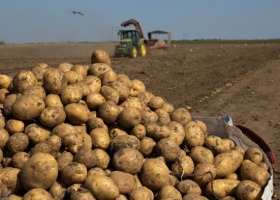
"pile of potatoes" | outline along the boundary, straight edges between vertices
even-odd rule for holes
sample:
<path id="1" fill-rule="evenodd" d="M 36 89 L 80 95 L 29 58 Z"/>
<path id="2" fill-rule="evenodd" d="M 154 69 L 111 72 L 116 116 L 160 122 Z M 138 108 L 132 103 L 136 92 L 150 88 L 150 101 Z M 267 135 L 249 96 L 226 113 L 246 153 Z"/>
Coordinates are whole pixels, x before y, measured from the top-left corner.
<path id="1" fill-rule="evenodd" d="M 143 82 L 137 79 L 131 79 L 125 74 L 116 73 L 112 68 L 110 58 L 106 52 L 96 48 L 92 54 L 90 65 L 62 63 L 54 68 L 45 63 L 39 63 L 30 70 L 24 70 L 19 72 L 13 77 L 0 73 L 0 101 L 1 105 L 0 128 L 0 198 L 14 200 L 46 200 L 52 199 L 89 200 L 97 199 L 104 200 L 133 200 L 172 199 L 176 200 L 237 199 L 247 200 L 254 199 L 260 199 L 264 188 L 270 178 L 269 167 L 264 161 L 262 150 L 255 148 L 250 148 L 246 150 L 237 146 L 233 140 L 208 134 L 206 123 L 198 120 L 194 120 L 188 110 L 183 107 L 176 108 L 161 97 L 148 92 Z"/>

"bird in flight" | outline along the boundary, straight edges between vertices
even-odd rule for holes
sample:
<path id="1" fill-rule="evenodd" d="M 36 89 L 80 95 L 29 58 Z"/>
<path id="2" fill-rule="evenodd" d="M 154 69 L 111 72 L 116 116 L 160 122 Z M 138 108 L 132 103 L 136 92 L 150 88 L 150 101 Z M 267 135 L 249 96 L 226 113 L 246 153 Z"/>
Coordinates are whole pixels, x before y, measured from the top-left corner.
<path id="1" fill-rule="evenodd" d="M 78 11 L 72 11 L 74 10 L 70 11 L 71 12 L 73 13 L 71 14 L 78 14 L 83 16 L 84 14 Z"/>

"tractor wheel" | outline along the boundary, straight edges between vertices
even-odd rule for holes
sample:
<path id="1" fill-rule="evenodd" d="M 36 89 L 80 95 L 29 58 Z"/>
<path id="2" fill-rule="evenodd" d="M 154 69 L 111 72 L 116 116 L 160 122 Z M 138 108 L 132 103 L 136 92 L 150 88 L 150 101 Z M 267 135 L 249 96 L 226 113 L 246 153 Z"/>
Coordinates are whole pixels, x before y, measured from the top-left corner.
<path id="1" fill-rule="evenodd" d="M 132 58 L 136 58 L 138 53 L 137 50 L 138 49 L 134 46 L 133 46 L 130 51 L 130 55 L 128 55 Z"/>
<path id="2" fill-rule="evenodd" d="M 143 43 L 140 48 L 140 53 L 142 57 L 145 57 L 147 52 L 146 47 L 145 43 L 144 45 Z"/>

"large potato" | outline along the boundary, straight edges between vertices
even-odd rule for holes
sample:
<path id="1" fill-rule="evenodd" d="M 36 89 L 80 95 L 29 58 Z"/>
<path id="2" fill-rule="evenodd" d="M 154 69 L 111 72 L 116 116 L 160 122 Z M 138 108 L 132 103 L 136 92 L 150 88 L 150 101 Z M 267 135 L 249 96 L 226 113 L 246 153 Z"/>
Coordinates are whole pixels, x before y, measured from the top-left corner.
<path id="1" fill-rule="evenodd" d="M 98 109 L 98 116 L 103 119 L 104 122 L 110 124 L 115 123 L 117 119 L 120 112 L 120 108 L 112 101 L 105 101 Z"/>
<path id="2" fill-rule="evenodd" d="M 245 153 L 244 158 L 245 159 L 247 159 L 257 164 L 261 163 L 263 161 L 263 157 L 264 157 L 262 152 L 259 148 L 255 147 L 251 147 L 253 148 L 248 148 Z"/>
<path id="3" fill-rule="evenodd" d="M 27 94 L 34 95 L 41 97 L 43 100 L 46 96 L 46 92 L 44 88 L 42 86 L 38 85 L 31 85 L 27 87 L 23 92 L 23 94 Z"/>
<path id="4" fill-rule="evenodd" d="M 31 71 L 25 70 L 21 70 L 23 71 L 18 72 L 15 76 L 13 80 L 13 85 L 15 90 L 20 93 L 24 93 L 22 92 L 29 86 L 36 85 L 38 84 L 37 79 L 33 72 Z"/>
<path id="5" fill-rule="evenodd" d="M 152 138 L 148 137 L 144 137 L 140 142 L 140 147 L 139 151 L 144 155 L 142 156 L 148 156 L 152 153 L 154 148 L 156 145 L 155 139 L 154 141 Z"/>
<path id="6" fill-rule="evenodd" d="M 133 107 L 129 107 L 124 109 L 120 112 L 120 113 L 117 120 L 119 124 L 123 127 L 127 129 L 129 129 L 141 123 L 141 114 L 139 110 L 137 108 Z"/>
<path id="7" fill-rule="evenodd" d="M 109 147 L 110 141 L 110 139 L 109 134 L 107 129 L 101 128 L 95 128 L 90 131 L 90 136 L 92 140 L 93 147 L 96 148 L 100 148 L 105 150 Z"/>
<path id="8" fill-rule="evenodd" d="M 35 144 L 46 141 L 49 137 L 51 133 L 51 130 L 37 123 L 32 123 L 28 125 L 27 125 L 25 129 L 24 128 L 24 132 L 28 137 L 31 143 Z"/>
<path id="9" fill-rule="evenodd" d="M 98 63 L 105 63 L 109 65 L 111 65 L 111 61 L 108 53 L 101 49 L 96 49 L 92 52 L 91 59 L 91 64 Z"/>
<path id="10" fill-rule="evenodd" d="M 54 94 L 60 94 L 62 90 L 63 87 L 66 86 L 67 82 L 66 76 L 64 74 L 60 69 L 56 68 L 49 68 L 45 73 L 43 77 L 43 86 L 47 92 Z"/>
<path id="11" fill-rule="evenodd" d="M 150 189 L 154 191 L 158 190 L 164 186 L 164 185 L 168 184 L 169 180 L 169 170 L 162 158 L 158 157 L 159 158 L 152 158 L 146 159 L 143 165 L 141 172 L 141 176 L 142 184 Z"/>
<path id="12" fill-rule="evenodd" d="M 180 156 L 178 160 L 173 164 L 171 168 L 172 168 L 172 172 L 178 177 L 186 178 L 187 177 L 191 174 L 193 173 L 194 169 L 194 165 L 193 161 L 190 156 L 186 155 L 187 156 Z"/>
<path id="13" fill-rule="evenodd" d="M 137 150 L 139 150 L 140 146 L 140 141 L 137 137 L 132 135 L 127 135 L 128 134 L 124 135 L 120 135 L 113 138 L 110 143 L 109 150 L 114 153 L 119 150 L 123 148 L 133 148 Z"/>
<path id="14" fill-rule="evenodd" d="M 91 175 L 86 178 L 84 185 L 87 189 L 89 189 L 94 196 L 95 197 L 98 199 L 115 200 L 119 195 L 119 190 L 117 186 L 112 179 L 107 176 L 103 175 Z"/>
<path id="15" fill-rule="evenodd" d="M 83 81 L 85 83 L 87 84 L 85 85 L 88 85 L 90 92 L 95 93 L 95 92 L 99 93 L 101 89 L 102 83 L 101 84 L 101 79 L 99 77 L 91 75 L 90 75 L 86 77 L 85 77 Z"/>
<path id="16" fill-rule="evenodd" d="M 119 100 L 119 94 L 117 90 L 107 85 L 103 85 L 101 88 L 100 93 L 107 101 L 112 101 L 117 104 L 118 104 Z"/>
<path id="17" fill-rule="evenodd" d="M 262 194 L 262 190 L 261 186 L 256 183 L 256 182 L 248 180 L 244 180 L 240 182 L 237 187 L 235 193 L 238 198 L 244 200 L 252 200 L 261 199 Z"/>
<path id="18" fill-rule="evenodd" d="M 0 139 L 1 137 L 0 144 L 0 149 L 4 149 L 5 148 L 10 136 L 9 135 L 8 131 L 6 129 L 2 128 L 0 128 Z"/>
<path id="19" fill-rule="evenodd" d="M 137 150 L 133 148 L 122 148 L 114 153 L 113 158 L 113 164 L 116 169 L 123 172 L 129 173 L 133 175 L 139 173 L 141 169 L 144 162 L 144 158 L 142 154 Z"/>
<path id="20" fill-rule="evenodd" d="M 237 150 L 232 150 L 224 153 L 218 154 L 214 159 L 214 166 L 215 164 L 217 175 L 216 173 L 217 178 L 225 177 L 227 175 L 234 172 L 241 166 L 243 159 L 243 154 L 242 154 Z"/>
<path id="21" fill-rule="evenodd" d="M 107 85 L 111 83 L 112 82 L 116 81 L 117 74 L 116 73 L 114 70 L 109 70 L 105 72 L 102 76 L 102 83 L 103 85 Z"/>
<path id="22" fill-rule="evenodd" d="M 188 123 L 184 125 L 185 135 L 185 141 L 186 145 L 190 148 L 192 148 L 196 146 L 202 146 L 204 143 L 204 134 L 202 130 L 200 128 L 196 123 L 194 124 L 191 122 Z M 189 125 L 189 123 L 192 123 L 192 125 Z"/>
<path id="23" fill-rule="evenodd" d="M 38 199 L 43 200 L 53 200 L 53 199 L 50 193 L 44 189 L 42 188 L 35 188 L 30 190 L 26 193 L 25 193 L 22 199 L 23 200 L 40 200 Z"/>
<path id="24" fill-rule="evenodd" d="M 157 199 L 173 199 L 180 200 L 182 199 L 182 195 L 181 194 L 174 186 L 168 185 L 164 185 L 159 191 L 157 194 Z"/>
<path id="25" fill-rule="evenodd" d="M 100 105 L 101 105 L 107 100 L 99 93 L 90 93 L 86 96 L 86 100 L 87 106 L 90 108 L 88 109 L 94 110 L 98 109 Z"/>
<path id="26" fill-rule="evenodd" d="M 47 189 L 51 187 L 52 185 L 56 180 L 58 176 L 58 165 L 54 157 L 47 153 L 36 153 L 24 164 L 20 174 L 21 181 L 24 188 L 24 189 L 29 190 L 35 188 L 40 188 Z"/>
<path id="27" fill-rule="evenodd" d="M 46 107 L 54 106 L 58 106 L 59 107 L 64 108 L 64 107 L 62 103 L 59 95 L 55 94 L 49 94 L 45 97 L 44 101 L 46 105 Z"/>
<path id="28" fill-rule="evenodd" d="M 19 192 L 21 188 L 21 184 L 19 176 L 20 172 L 20 169 L 11 167 L 5 167 L 7 168 L 0 169 L 0 183 L 5 185 L 9 190 L 10 192 L 15 193 Z M 2 194 L 0 193 L 1 197 L 3 194 L 2 192 Z"/>
<path id="29" fill-rule="evenodd" d="M 47 127 L 54 127 L 64 122 L 66 118 L 66 114 L 63 108 L 62 108 L 58 106 L 51 106 L 43 109 L 40 115 L 40 119 L 39 119 L 41 124 Z"/>
<path id="30" fill-rule="evenodd" d="M 82 183 L 86 180 L 87 174 L 87 169 L 85 165 L 81 163 L 76 162 L 72 162 L 64 167 L 60 175 L 62 180 L 66 185 L 70 185 L 76 183 Z"/>
<path id="31" fill-rule="evenodd" d="M 154 195 L 152 191 L 148 188 L 143 186 L 139 187 L 138 187 L 133 190 L 129 195 L 129 199 L 132 200 L 154 200 Z"/>
<path id="32" fill-rule="evenodd" d="M 77 84 L 70 84 L 72 85 L 68 85 L 63 88 L 62 89 L 60 96 L 62 103 L 65 105 L 72 103 L 77 103 L 81 100 L 83 96 L 83 92 L 81 86 L 80 86 Z"/>
<path id="33" fill-rule="evenodd" d="M 188 110 L 184 108 L 180 107 L 181 108 L 177 108 L 170 114 L 171 120 L 179 122 L 183 125 L 187 124 L 188 122 L 192 120 L 192 118 Z"/>
<path id="34" fill-rule="evenodd" d="M 42 63 L 39 63 L 32 67 L 31 71 L 32 71 L 37 79 L 39 85 L 42 85 L 43 83 L 43 78 L 44 74 L 50 66 L 46 63 L 40 62 Z"/>
<path id="35" fill-rule="evenodd" d="M 77 103 L 70 103 L 65 106 L 66 119 L 71 123 L 77 125 L 79 125 L 87 122 L 89 118 L 90 112 L 90 110 L 85 106 L 81 104 Z"/>
<path id="36" fill-rule="evenodd" d="M 213 163 L 214 161 L 214 155 L 211 150 L 208 149 L 208 148 L 201 146 L 198 146 L 191 148 L 191 150 L 189 155 L 193 160 L 195 164 L 200 163 Z"/>
<path id="37" fill-rule="evenodd" d="M 253 181 L 257 183 L 262 187 L 264 187 L 267 183 L 270 178 L 270 174 L 264 169 L 249 160 L 244 160 L 242 163 L 240 170 L 240 172 L 242 180 L 249 180 Z"/>
<path id="38" fill-rule="evenodd" d="M 215 179 L 216 175 L 216 169 L 214 165 L 215 164 L 209 163 L 198 163 L 195 167 L 193 174 L 193 179 L 196 183 L 202 187 L 204 186 L 212 180 Z"/>
<path id="39" fill-rule="evenodd" d="M 240 181 L 232 179 L 216 179 L 212 181 L 211 181 L 206 185 L 205 192 L 206 196 L 211 199 L 214 198 L 221 198 L 232 195 L 234 194 L 237 187 L 240 182 Z"/>
<path id="40" fill-rule="evenodd" d="M 29 140 L 27 135 L 23 133 L 14 133 L 14 134 L 10 136 L 8 141 L 7 143 L 7 147 L 10 152 L 14 154 L 15 153 L 24 151 L 28 146 L 29 144 Z"/>
<path id="41" fill-rule="evenodd" d="M 194 181 L 189 179 L 187 179 L 180 181 L 177 185 L 177 189 L 179 190 L 181 194 L 185 195 L 186 194 L 196 194 L 201 195 L 202 193 L 202 191 L 199 185 Z"/>
<path id="42" fill-rule="evenodd" d="M 5 127 L 5 128 L 10 134 L 11 135 L 15 133 L 23 132 L 23 131 L 25 127 L 25 125 L 23 121 L 14 119 L 10 119 L 6 122 Z"/>
<path id="43" fill-rule="evenodd" d="M 132 174 L 131 176 L 131 174 L 119 171 L 114 171 L 110 173 L 109 176 L 114 182 L 117 186 L 121 194 L 129 194 L 136 186 L 136 180 Z"/>
<path id="44" fill-rule="evenodd" d="M 9 76 L 4 74 L 0 74 L 0 89 L 4 88 L 8 89 L 10 85 L 11 81 L 12 83 L 13 78 Z"/>
<path id="45" fill-rule="evenodd" d="M 170 134 L 168 138 L 173 140 L 179 145 L 181 145 L 183 142 L 185 138 L 185 131 L 183 125 L 179 122 L 174 121 L 170 121 L 167 125 L 169 129 L 170 133 Z"/>
<path id="46" fill-rule="evenodd" d="M 45 107 L 45 105 L 44 100 L 37 96 L 31 95 L 23 95 L 19 97 L 18 97 L 12 106 L 12 113 L 15 118 L 22 120 L 34 120 L 38 117 L 40 116 L 41 112 Z"/>
<path id="47" fill-rule="evenodd" d="M 174 141 L 168 138 L 164 138 L 160 140 L 159 140 L 156 145 L 155 148 L 155 152 L 158 156 L 162 156 L 165 160 L 167 162 L 174 162 L 179 158 L 180 154 L 180 148 L 178 144 Z"/>

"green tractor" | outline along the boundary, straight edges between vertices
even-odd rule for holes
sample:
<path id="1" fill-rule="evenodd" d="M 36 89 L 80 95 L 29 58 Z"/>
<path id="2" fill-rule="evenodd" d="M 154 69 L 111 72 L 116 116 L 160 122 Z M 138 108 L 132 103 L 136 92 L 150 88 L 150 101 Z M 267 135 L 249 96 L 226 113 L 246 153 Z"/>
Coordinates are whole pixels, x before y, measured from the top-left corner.
<path id="1" fill-rule="evenodd" d="M 116 45 L 115 50 L 115 57 L 128 56 L 132 58 L 136 58 L 138 54 L 142 56 L 143 57 L 145 57 L 147 52 L 146 46 L 147 40 L 145 39 L 141 28 L 139 22 L 133 19 L 129 19 L 131 20 L 126 21 L 121 24 L 122 27 L 127 27 L 125 26 L 133 25 L 135 26 L 135 30 L 121 30 L 117 33 L 120 35 L 120 44 Z"/>

